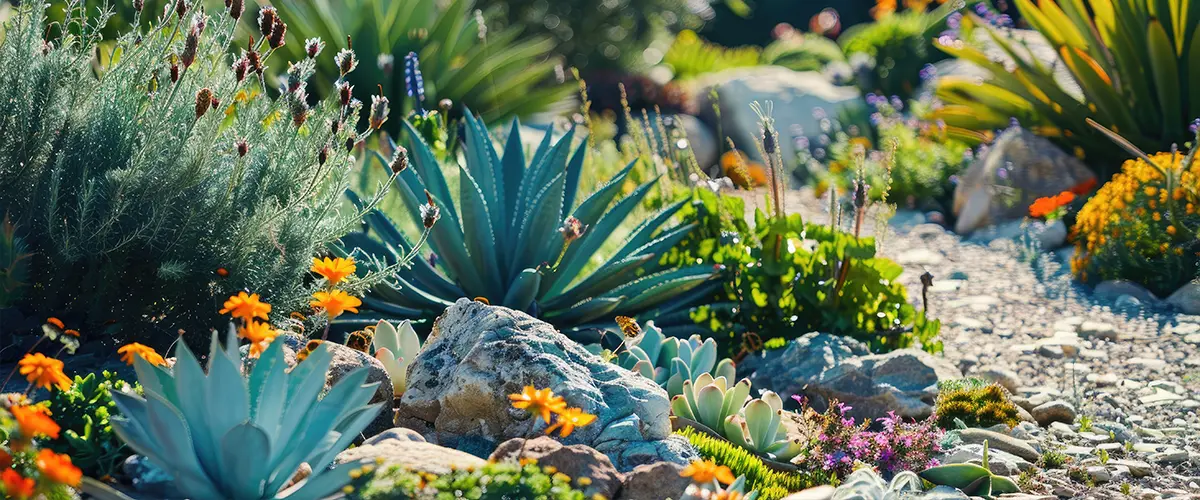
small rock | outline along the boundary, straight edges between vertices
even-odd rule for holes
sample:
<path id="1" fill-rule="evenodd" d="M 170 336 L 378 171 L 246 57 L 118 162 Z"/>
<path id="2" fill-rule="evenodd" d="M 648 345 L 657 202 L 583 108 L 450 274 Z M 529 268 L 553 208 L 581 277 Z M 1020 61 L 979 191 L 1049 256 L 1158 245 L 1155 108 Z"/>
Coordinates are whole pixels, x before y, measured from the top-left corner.
<path id="1" fill-rule="evenodd" d="M 401 431 L 397 432 L 393 429 L 369 439 L 360 446 L 349 448 L 336 456 L 335 463 L 339 464 L 362 460 L 381 459 L 389 466 L 398 466 L 406 469 L 439 475 L 446 474 L 456 469 L 463 469 L 483 466 L 486 462 L 482 459 L 471 454 L 425 442 L 411 439 Z"/>
<path id="2" fill-rule="evenodd" d="M 1127 364 L 1141 366 L 1151 370 L 1159 371 L 1167 366 L 1167 362 L 1159 359 L 1150 359 L 1137 357 L 1127 359 Z"/>
<path id="3" fill-rule="evenodd" d="M 1159 300 L 1153 293 L 1138 283 L 1126 280 L 1109 280 L 1097 284 L 1093 292 L 1093 296 L 1101 300 L 1114 301 L 1123 296 L 1129 296 L 1145 303 L 1153 303 Z"/>
<path id="4" fill-rule="evenodd" d="M 580 478 L 588 478 L 592 483 L 582 488 L 586 498 L 601 495 L 606 498 L 614 498 L 622 485 L 622 477 L 607 456 L 592 448 L 585 445 L 575 445 L 565 446 L 547 435 L 531 439 L 516 438 L 503 443 L 489 456 L 491 461 L 508 461 L 525 458 L 534 459 L 541 466 L 552 466 L 576 481 Z"/>
<path id="5" fill-rule="evenodd" d="M 1061 401 L 1053 401 L 1037 406 L 1030 412 L 1039 425 L 1045 427 L 1049 425 L 1053 422 L 1073 423 L 1077 415 L 1075 408 L 1069 402 Z"/>
<path id="6" fill-rule="evenodd" d="M 925 248 L 917 248 L 905 251 L 895 256 L 894 260 L 898 263 L 903 264 L 931 266 L 939 264 L 944 260 L 941 254 Z"/>
<path id="7" fill-rule="evenodd" d="M 1115 326 L 1110 323 L 1093 321 L 1086 321 L 1079 326 L 1078 333 L 1079 337 L 1086 339 L 1102 339 L 1112 341 L 1118 340 L 1120 336 Z"/>
<path id="8" fill-rule="evenodd" d="M 1040 453 L 1026 442 L 1004 434 L 982 429 L 967 428 L 959 431 L 959 436 L 965 444 L 981 444 L 987 440 L 990 450 L 1000 450 L 1017 456 L 1030 462 L 1037 462 L 1040 458 Z"/>
<path id="9" fill-rule="evenodd" d="M 679 475 L 685 466 L 669 462 L 657 462 L 655 463 L 639 465 L 626 475 L 619 495 L 615 500 L 635 500 L 669 498 L 679 498 L 690 483 L 690 478 Z"/>
<path id="10" fill-rule="evenodd" d="M 1110 460 L 1109 465 L 1126 467 L 1134 477 L 1138 478 L 1148 476 L 1152 473 L 1152 465 L 1146 462 L 1135 460 Z"/>
<path id="11" fill-rule="evenodd" d="M 1175 464 L 1184 462 L 1188 459 L 1188 455 L 1187 451 L 1179 449 L 1172 449 L 1165 451 L 1151 454 L 1148 458 L 1151 462 L 1162 464 Z"/>
<path id="12" fill-rule="evenodd" d="M 1142 404 L 1149 405 L 1158 403 L 1162 403 L 1186 399 L 1184 397 L 1167 390 L 1156 389 L 1154 393 L 1152 394 L 1140 397 L 1139 400 Z"/>
<path id="13" fill-rule="evenodd" d="M 1086 469 L 1091 480 L 1097 483 L 1105 483 L 1111 480 L 1112 476 L 1106 467 L 1102 466 L 1091 466 Z"/>
<path id="14" fill-rule="evenodd" d="M 1004 470 L 1014 472 L 1026 470 L 1033 467 L 1032 463 L 1020 457 L 998 449 L 991 449 L 989 444 L 989 465 L 995 473 L 1002 474 Z M 940 461 L 945 464 L 968 463 L 982 463 L 982 456 L 983 446 L 979 444 L 964 444 L 955 448 L 949 453 L 943 456 Z"/>

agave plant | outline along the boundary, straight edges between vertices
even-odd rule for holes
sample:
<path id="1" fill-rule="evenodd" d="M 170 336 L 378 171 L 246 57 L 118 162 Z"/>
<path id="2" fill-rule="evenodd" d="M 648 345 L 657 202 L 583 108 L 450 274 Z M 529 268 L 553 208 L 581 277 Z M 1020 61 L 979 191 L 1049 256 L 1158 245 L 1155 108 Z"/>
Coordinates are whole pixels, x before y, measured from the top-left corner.
<path id="1" fill-rule="evenodd" d="M 996 475 L 989 469 L 989 446 L 986 439 L 983 444 L 982 465 L 966 463 L 942 465 L 929 468 L 919 474 L 921 478 L 933 484 L 949 486 L 962 490 L 965 494 L 975 497 L 991 498 L 1008 493 L 1019 493 L 1020 489 L 1017 484 L 1008 477 Z"/>
<path id="2" fill-rule="evenodd" d="M 572 150 L 573 130 L 554 143 L 548 133 L 527 162 L 516 119 L 499 156 L 485 125 L 467 111 L 464 121 L 463 139 L 465 164 L 451 166 L 452 172 L 443 172 L 428 144 L 406 122 L 411 167 L 401 172 L 395 186 L 415 227 L 423 226 L 421 206 L 428 201 L 437 206 L 442 219 L 431 227 L 428 240 L 436 259 L 417 259 L 394 283 L 376 286 L 363 303 L 378 313 L 404 318 L 432 318 L 461 297 L 480 297 L 492 304 L 529 312 L 586 343 L 599 341 L 595 334 L 616 315 L 652 317 L 669 314 L 686 319 L 686 306 L 707 296 L 718 285 L 711 265 L 697 265 L 672 269 L 659 264 L 658 257 L 686 237 L 696 224 L 667 225 L 686 199 L 645 218 L 616 250 L 604 256 L 597 255 L 610 236 L 622 226 L 655 184 L 653 179 L 620 198 L 626 179 L 636 163 L 630 163 L 587 197 L 579 188 L 587 143 Z M 390 264 L 419 247 L 384 214 L 374 210 L 365 217 L 366 232 L 344 236 L 342 252 L 366 252 Z M 447 174 L 458 177 L 458 196 L 452 196 Z"/>
<path id="3" fill-rule="evenodd" d="M 1200 9 L 1189 1 L 1141 0 L 1061 0 L 1056 2 L 1016 0 L 1016 5 L 1024 19 L 1050 42 L 1078 90 L 1059 84 L 1054 75 L 1055 68 L 1026 55 L 1028 51 L 973 14 L 962 20 L 962 39 L 973 40 L 978 29 L 1008 55 L 1012 65 L 992 60 L 981 50 L 961 41 L 945 39 L 938 44 L 943 51 L 989 70 L 992 78 L 980 80 L 956 77 L 941 78 L 936 95 L 947 105 L 931 114 L 931 118 L 943 120 L 952 135 L 978 141 L 989 131 L 1006 127 L 1014 117 L 1030 129 L 1059 142 L 1078 155 L 1102 160 L 1101 174 L 1113 173 L 1120 162 L 1102 162 L 1106 158 L 1128 156 L 1084 123 L 1087 117 L 1122 135 L 1143 150 L 1160 151 L 1192 139 L 1187 123 L 1200 114 L 1200 41 L 1194 29 L 1200 22 Z"/>
<path id="4" fill-rule="evenodd" d="M 273 342 L 255 363 L 248 375 L 243 377 L 236 338 L 231 331 L 224 348 L 213 335 L 207 374 L 185 343 L 178 344 L 176 362 L 170 370 L 154 366 L 138 356 L 134 365 L 146 398 L 117 391 L 111 393 L 122 415 L 111 417 L 113 429 L 124 442 L 172 475 L 176 487 L 189 498 L 317 500 L 338 491 L 351 480 L 351 471 L 364 465 L 353 461 L 328 469 L 337 454 L 351 443 L 380 410 L 380 404 L 368 405 L 377 384 L 364 384 L 367 374 L 365 367 L 349 372 L 320 399 L 332 357 L 326 345 L 317 346 L 308 357 L 288 372 L 281 342 Z M 301 463 L 310 464 L 311 476 L 285 489 Z"/>
<path id="5" fill-rule="evenodd" d="M 904 471 L 894 476 L 890 482 L 885 481 L 873 468 L 867 467 L 858 470 L 847 476 L 843 483 L 837 487 L 833 495 L 833 500 L 898 500 L 911 497 L 924 491 L 923 484 L 919 476 L 910 471 Z"/>
<path id="6" fill-rule="evenodd" d="M 773 391 L 764 391 L 763 395 L 747 403 L 737 415 L 727 416 L 723 423 L 723 435 L 733 443 L 777 461 L 787 462 L 805 450 L 800 439 L 789 439 L 786 434 L 786 428 L 782 422 L 782 399 Z"/>
<path id="7" fill-rule="evenodd" d="M 694 381 L 683 381 L 681 394 L 673 397 L 671 401 L 672 413 L 676 416 L 685 418 L 699 423 L 718 433 L 722 432 L 725 420 L 729 417 L 737 414 L 743 406 L 749 395 L 751 384 L 748 379 L 743 379 L 732 387 L 728 387 L 728 379 L 724 377 L 714 377 L 707 373 L 703 373 Z"/>
<path id="8" fill-rule="evenodd" d="M 422 343 L 412 326 L 410 321 L 406 320 L 395 326 L 386 321 L 379 321 L 376 326 L 372 343 L 374 356 L 379 359 L 388 373 L 393 386 L 393 392 L 398 398 L 405 391 L 408 368 L 422 348 Z"/>
<path id="9" fill-rule="evenodd" d="M 484 16 L 474 11 L 476 0 L 271 0 L 271 4 L 290 22 L 289 31 L 298 41 L 317 37 L 331 44 L 342 44 L 350 37 L 355 51 L 364 63 L 349 79 L 358 89 L 372 89 L 381 84 L 389 96 L 406 96 L 405 56 L 410 53 L 418 54 L 423 94 L 428 109 L 443 98 L 470 107 L 490 120 L 530 114 L 547 110 L 572 92 L 572 86 L 554 81 L 555 68 L 560 62 L 550 54 L 556 44 L 546 36 L 523 36 L 519 28 L 487 29 Z M 321 65 L 317 74 L 317 88 L 330 88 L 339 76 L 337 69 Z M 289 43 L 280 48 L 293 59 L 305 57 L 305 44 Z"/>
<path id="10" fill-rule="evenodd" d="M 717 343 L 711 338 L 704 340 L 698 335 L 694 335 L 684 340 L 664 336 L 661 329 L 656 326 L 653 321 L 648 321 L 643 329 L 644 333 L 637 341 L 626 345 L 627 351 L 620 355 L 620 365 L 649 379 L 653 380 L 665 389 L 669 398 L 682 394 L 684 381 L 690 381 L 695 383 L 702 374 L 709 374 L 714 378 L 723 377 L 727 380 L 732 380 L 737 376 L 733 362 L 727 358 L 717 361 Z"/>

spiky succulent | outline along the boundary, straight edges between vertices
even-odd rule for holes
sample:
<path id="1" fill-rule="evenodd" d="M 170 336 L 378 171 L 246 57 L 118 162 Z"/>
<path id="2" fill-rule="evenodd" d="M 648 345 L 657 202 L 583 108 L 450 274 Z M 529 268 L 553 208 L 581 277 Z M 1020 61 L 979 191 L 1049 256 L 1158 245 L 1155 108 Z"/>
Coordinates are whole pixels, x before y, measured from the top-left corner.
<path id="1" fill-rule="evenodd" d="M 656 382 L 667 390 L 669 397 L 682 395 L 684 381 L 695 382 L 703 374 L 711 374 L 714 378 L 723 377 L 727 380 L 733 380 L 736 376 L 734 364 L 730 359 L 726 358 L 717 361 L 717 344 L 712 338 L 702 340 L 699 335 L 694 335 L 687 339 L 682 340 L 672 337 L 666 337 L 653 321 L 648 321 L 643 329 L 644 333 L 637 341 L 626 346 L 628 350 L 620 355 L 620 365 Z"/>
<path id="2" fill-rule="evenodd" d="M 393 283 L 376 286 L 363 303 L 377 313 L 404 318 L 433 318 L 460 297 L 484 297 L 489 303 L 529 312 L 582 341 L 597 342 L 597 326 L 608 324 L 615 315 L 652 317 L 682 310 L 693 301 L 706 297 L 717 284 L 711 264 L 667 269 L 658 258 L 684 238 L 696 224 L 668 224 L 684 202 L 672 204 L 633 227 L 624 243 L 607 255 L 597 255 L 612 234 L 627 224 L 627 220 L 656 182 L 652 180 L 621 196 L 633 162 L 589 195 L 580 183 L 587 147 L 586 142 L 574 147 L 574 129 L 556 142 L 548 133 L 527 161 L 519 126 L 515 119 L 501 156 L 484 123 L 467 112 L 459 135 L 463 143 L 463 164 L 442 166 L 422 136 L 408 123 L 410 168 L 400 172 L 394 188 L 406 204 L 406 214 L 417 228 L 425 225 L 417 218 L 422 206 L 435 206 L 442 217 L 429 232 L 430 259 L 416 259 Z M 421 246 L 407 235 L 385 214 L 373 211 L 366 216 L 366 232 L 343 237 L 343 251 L 369 253 L 389 263 Z M 451 191 L 450 177 L 457 177 L 457 197 Z M 388 161 L 380 154 L 377 160 L 385 169 Z"/>
<path id="3" fill-rule="evenodd" d="M 366 384 L 367 370 L 361 367 L 344 375 L 324 396 L 320 397 L 333 356 L 322 343 L 292 369 L 286 369 L 282 341 L 273 342 L 244 376 L 235 336 L 231 331 L 224 346 L 213 336 L 206 372 L 187 345 L 180 342 L 172 369 L 157 368 L 138 356 L 134 365 L 146 398 L 115 391 L 111 395 L 122 415 L 111 418 L 114 431 L 132 448 L 172 475 L 176 487 L 189 498 L 222 498 L 234 500 L 287 499 L 293 500 L 320 499 L 338 491 L 351 480 L 351 471 L 365 465 L 353 461 L 328 469 L 334 458 L 352 442 L 380 410 L 380 404 L 368 404 L 378 383 Z M 303 462 L 311 465 L 312 475 L 285 489 Z"/>

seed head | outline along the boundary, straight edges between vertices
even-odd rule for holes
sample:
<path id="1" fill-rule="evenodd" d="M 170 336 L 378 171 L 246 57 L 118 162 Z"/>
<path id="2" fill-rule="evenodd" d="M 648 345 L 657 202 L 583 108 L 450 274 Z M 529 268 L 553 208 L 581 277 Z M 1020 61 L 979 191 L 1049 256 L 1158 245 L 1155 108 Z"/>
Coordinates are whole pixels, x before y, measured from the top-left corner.
<path id="1" fill-rule="evenodd" d="M 133 0 L 133 5 L 134 9 L 138 12 L 142 11 L 144 7 L 144 0 Z"/>
<path id="2" fill-rule="evenodd" d="M 318 37 L 306 39 L 305 46 L 305 51 L 308 58 L 312 59 L 317 57 L 321 52 L 325 46 L 325 43 Z"/>
<path id="3" fill-rule="evenodd" d="M 389 163 L 389 167 L 394 174 L 398 174 L 407 169 L 409 161 L 407 149 L 402 146 L 397 146 L 393 153 L 391 161 Z"/>
<path id="4" fill-rule="evenodd" d="M 258 74 L 262 74 L 264 68 L 263 67 L 261 56 L 257 51 L 253 49 L 254 44 L 253 41 L 253 37 L 251 37 L 249 45 L 251 47 L 246 54 L 247 61 L 250 69 L 252 69 Z"/>
<path id="5" fill-rule="evenodd" d="M 337 87 L 340 104 L 344 107 L 348 106 L 351 103 L 353 91 L 353 86 L 346 81 L 342 81 L 337 84 Z"/>
<path id="6" fill-rule="evenodd" d="M 278 49 L 286 43 L 286 34 L 287 26 L 280 18 L 276 17 L 274 20 L 274 25 L 272 31 L 268 37 L 268 41 L 271 48 Z"/>
<path id="7" fill-rule="evenodd" d="M 864 179 L 860 178 L 854 181 L 853 202 L 854 205 L 858 210 L 864 207 L 866 203 L 867 194 L 869 186 Z"/>
<path id="8" fill-rule="evenodd" d="M 185 39 L 184 49 L 180 55 L 180 60 L 185 69 L 191 66 L 195 61 L 198 48 L 199 38 L 203 28 L 202 23 L 194 20 Z"/>
<path id="9" fill-rule="evenodd" d="M 776 148 L 776 144 L 775 133 L 771 125 L 767 124 L 764 128 L 762 143 L 764 152 L 768 155 L 774 155 Z"/>
<path id="10" fill-rule="evenodd" d="M 331 135 L 337 135 L 341 130 L 341 121 L 337 120 L 329 120 L 330 125 Z"/>
<path id="11" fill-rule="evenodd" d="M 357 134 L 355 131 L 351 130 L 349 135 L 346 140 L 344 144 L 347 153 L 351 152 L 354 148 L 357 141 Z"/>
<path id="12" fill-rule="evenodd" d="M 582 236 L 586 230 L 586 226 L 584 226 L 580 220 L 573 216 L 569 216 L 563 223 L 559 230 L 563 235 L 565 242 L 568 244 Z"/>
<path id="13" fill-rule="evenodd" d="M 203 116 L 213 104 L 213 92 L 208 88 L 206 87 L 201 89 L 196 93 L 195 100 L 195 115 L 197 119 Z"/>
<path id="14" fill-rule="evenodd" d="M 291 100 L 291 113 L 293 122 L 297 128 L 301 127 L 306 122 L 309 112 L 309 107 L 306 101 L 306 92 L 302 88 L 291 95 L 295 96 Z"/>
<path id="15" fill-rule="evenodd" d="M 328 144 L 324 145 L 318 154 L 318 162 L 319 166 L 323 166 L 328 159 L 330 152 L 330 148 Z"/>
<path id="16" fill-rule="evenodd" d="M 229 14 L 231 18 L 238 21 L 244 12 L 245 6 L 244 0 L 228 0 L 227 2 L 229 9 Z"/>
<path id="17" fill-rule="evenodd" d="M 249 60 L 244 56 L 234 61 L 232 65 L 232 69 L 234 73 L 236 81 L 240 83 L 245 79 L 249 66 Z"/>
<path id="18" fill-rule="evenodd" d="M 447 113 L 451 110 L 453 106 L 453 102 L 448 98 L 444 98 L 439 101 L 439 108 L 443 113 Z"/>
<path id="19" fill-rule="evenodd" d="M 178 64 L 172 62 L 170 69 L 170 78 L 173 84 L 174 83 L 178 82 L 180 76 L 180 72 Z"/>
<path id="20" fill-rule="evenodd" d="M 270 37 L 274 29 L 277 18 L 278 17 L 276 9 L 274 7 L 266 6 L 261 9 L 258 18 L 258 26 L 263 37 Z"/>
<path id="21" fill-rule="evenodd" d="M 431 229 L 436 222 L 440 217 L 440 209 L 435 205 L 431 195 L 428 191 L 424 191 L 427 197 L 427 204 L 421 205 L 419 209 L 423 224 L 426 229 Z"/>
<path id="22" fill-rule="evenodd" d="M 355 54 L 351 49 L 347 48 L 339 51 L 335 56 L 335 62 L 339 69 L 341 76 L 345 76 L 356 68 L 358 64 Z"/>
<path id="23" fill-rule="evenodd" d="M 387 120 L 389 111 L 389 102 L 387 98 L 381 95 L 373 95 L 369 118 L 370 127 L 374 129 L 380 129 L 383 124 Z M 380 91 L 382 95 L 382 89 L 380 85 Z"/>
<path id="24" fill-rule="evenodd" d="M 248 153 L 250 147 L 246 139 L 242 138 L 235 141 L 235 149 L 239 157 L 245 157 Z"/>
<path id="25" fill-rule="evenodd" d="M 189 7 L 186 2 L 186 0 L 177 0 L 174 7 L 176 13 L 179 19 L 183 19 L 189 9 Z"/>
<path id="26" fill-rule="evenodd" d="M 394 63 L 395 57 L 391 54 L 379 54 L 377 57 L 377 65 L 380 70 L 384 72 L 385 75 L 391 75 L 394 69 Z"/>

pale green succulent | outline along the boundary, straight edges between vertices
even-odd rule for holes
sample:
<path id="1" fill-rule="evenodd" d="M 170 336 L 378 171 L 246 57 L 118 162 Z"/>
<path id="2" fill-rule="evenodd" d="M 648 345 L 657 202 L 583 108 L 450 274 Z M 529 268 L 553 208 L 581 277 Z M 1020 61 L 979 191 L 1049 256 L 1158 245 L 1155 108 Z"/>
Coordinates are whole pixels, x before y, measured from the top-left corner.
<path id="1" fill-rule="evenodd" d="M 397 397 L 405 391 L 408 368 L 422 348 L 422 343 L 412 326 L 409 320 L 402 321 L 395 326 L 388 322 L 382 320 L 377 323 L 372 343 L 374 355 L 383 365 L 388 374 L 393 386 L 393 392 Z"/>
<path id="2" fill-rule="evenodd" d="M 799 439 L 789 439 L 782 421 L 782 399 L 773 391 L 764 391 L 762 396 L 746 403 L 739 414 L 727 416 L 723 423 L 722 431 L 724 436 L 737 445 L 779 461 L 788 461 L 801 453 L 805 448 Z"/>
<path id="3" fill-rule="evenodd" d="M 744 379 L 732 387 L 728 386 L 728 380 L 725 376 L 715 377 L 707 373 L 703 373 L 694 381 L 683 381 L 680 395 L 672 397 L 671 404 L 673 414 L 699 423 L 719 433 L 726 418 L 739 412 L 749 395 L 751 385 L 748 379 Z"/>
<path id="4" fill-rule="evenodd" d="M 910 471 L 904 471 L 895 475 L 890 483 L 886 481 L 872 468 L 866 467 L 851 473 L 833 493 L 832 500 L 897 500 L 917 494 L 923 491 L 923 484 L 920 478 L 914 473 Z"/>
<path id="5" fill-rule="evenodd" d="M 351 480 L 351 471 L 365 466 L 354 461 L 329 468 L 337 454 L 346 448 L 379 412 L 380 404 L 368 404 L 378 384 L 364 384 L 368 371 L 363 367 L 348 373 L 320 399 L 332 355 L 324 344 L 289 371 L 284 359 L 282 342 L 273 342 L 244 377 L 236 338 L 231 331 L 224 349 L 214 334 L 207 373 L 184 343 L 178 344 L 176 362 L 170 370 L 152 365 L 136 356 L 134 365 L 146 397 L 115 391 L 111 393 L 121 415 L 112 417 L 112 427 L 124 442 L 175 478 L 175 487 L 189 498 L 244 500 L 273 499 L 303 500 L 324 498 L 338 491 Z M 312 475 L 284 489 L 303 462 L 311 466 Z"/>
<path id="6" fill-rule="evenodd" d="M 644 333 L 637 342 L 626 346 L 628 350 L 620 355 L 620 365 L 656 382 L 667 390 L 669 397 L 681 395 L 684 381 L 695 381 L 703 374 L 711 374 L 714 378 L 723 376 L 727 380 L 734 380 L 736 373 L 734 363 L 728 357 L 717 362 L 717 343 L 712 339 L 702 340 L 699 335 L 694 335 L 685 340 L 665 336 L 652 320 L 644 325 Z"/>
<path id="7" fill-rule="evenodd" d="M 730 493 L 736 493 L 740 495 L 737 498 L 744 500 L 756 500 L 759 492 L 755 491 L 746 494 L 746 477 L 743 475 L 734 480 L 730 485 L 723 487 L 715 480 L 711 483 L 707 484 L 690 484 L 684 492 L 680 500 L 708 500 L 714 498 L 728 498 Z M 717 496 L 718 491 L 726 494 L 728 496 Z"/>
<path id="8" fill-rule="evenodd" d="M 983 444 L 982 466 L 968 463 L 942 465 L 927 469 L 919 474 L 921 478 L 933 484 L 949 486 L 956 488 L 973 497 L 991 498 L 1008 493 L 1020 493 L 1020 488 L 1012 479 L 992 473 L 989 467 L 989 446 L 986 439 Z"/>

